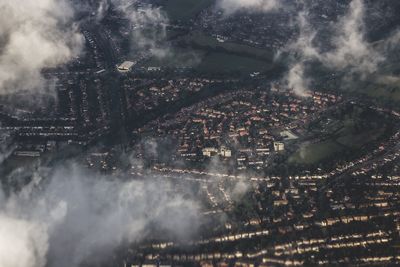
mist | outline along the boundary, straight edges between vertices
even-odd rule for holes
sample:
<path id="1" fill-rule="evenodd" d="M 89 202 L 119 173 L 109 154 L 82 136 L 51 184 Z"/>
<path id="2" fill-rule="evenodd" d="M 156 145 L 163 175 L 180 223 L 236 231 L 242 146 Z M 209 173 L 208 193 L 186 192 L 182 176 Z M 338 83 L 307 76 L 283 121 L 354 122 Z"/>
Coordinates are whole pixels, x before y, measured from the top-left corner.
<path id="1" fill-rule="evenodd" d="M 226 15 L 230 15 L 237 12 L 244 12 L 242 11 L 251 12 L 268 12 L 276 10 L 281 7 L 281 0 L 217 0 L 217 7 L 223 11 Z"/>
<path id="2" fill-rule="evenodd" d="M 0 0 L 0 94 L 12 94 L 24 91 L 35 93 L 46 93 L 46 81 L 41 72 L 44 68 L 54 68 L 69 62 L 80 54 L 83 46 L 83 38 L 79 32 L 78 27 L 74 22 L 74 11 L 69 2 L 64 0 L 26 0 L 22 2 L 18 1 Z"/>
<path id="3" fill-rule="evenodd" d="M 166 29 L 169 22 L 168 16 L 160 7 L 156 7 L 150 4 L 143 3 L 138 0 L 131 1 L 127 0 L 102 0 L 99 4 L 96 13 L 97 20 L 101 20 L 106 14 L 110 8 L 113 8 L 119 12 L 124 19 L 128 20 L 130 24 L 129 27 L 131 38 L 132 50 L 136 52 L 139 51 L 145 51 L 158 58 L 162 58 L 170 54 L 170 48 L 166 43 Z"/>
<path id="4" fill-rule="evenodd" d="M 102 176 L 90 172 L 75 164 L 52 169 L 42 169 L 34 173 L 32 181 L 20 190 L 6 194 L 0 189 L 0 267 L 32 267 L 55 266 L 59 267 L 78 266 L 89 258 L 101 261 L 103 257 L 110 256 L 112 252 L 118 245 L 142 241 L 151 233 L 151 226 L 179 239 L 185 239 L 195 233 L 198 224 L 199 204 L 176 192 L 170 183 L 150 178 L 143 180 L 137 180 L 127 179 L 123 181 L 113 177 Z"/>
<path id="5" fill-rule="evenodd" d="M 317 25 L 312 25 L 309 19 L 310 15 L 309 7 L 305 5 L 303 10 L 298 13 L 297 19 L 297 23 L 299 31 L 298 37 L 284 49 L 292 55 L 291 66 L 288 72 L 284 78 L 283 83 L 290 86 L 298 95 L 302 95 L 306 94 L 312 81 L 312 77 L 306 77 L 304 69 L 312 62 L 322 64 L 322 66 L 335 72 L 344 72 L 343 85 L 348 84 L 354 84 L 353 79 L 364 80 L 380 71 L 380 67 L 387 59 L 386 57 L 389 47 L 393 47 L 393 42 L 397 42 L 396 33 L 382 41 L 386 45 L 381 46 L 377 46 L 367 40 L 368 29 L 365 22 L 366 16 L 366 3 L 362 0 L 352 0 L 349 4 L 346 12 L 335 21 L 331 22 L 326 29 Z M 316 40 L 318 34 L 322 31 L 327 31 L 331 33 L 329 39 L 324 41 L 324 47 Z"/>

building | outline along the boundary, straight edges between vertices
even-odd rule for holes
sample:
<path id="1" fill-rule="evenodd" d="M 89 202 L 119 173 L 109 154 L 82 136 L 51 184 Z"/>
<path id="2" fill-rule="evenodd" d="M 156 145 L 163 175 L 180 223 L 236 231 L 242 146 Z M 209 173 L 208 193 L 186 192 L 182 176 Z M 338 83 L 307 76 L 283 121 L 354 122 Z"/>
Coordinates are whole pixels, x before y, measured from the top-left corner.
<path id="1" fill-rule="evenodd" d="M 276 152 L 280 152 L 285 150 L 285 146 L 284 143 L 280 142 L 274 142 L 274 151 Z"/>
<path id="2" fill-rule="evenodd" d="M 289 130 L 285 130 L 287 131 L 284 131 L 280 133 L 281 137 L 285 139 L 286 140 L 295 140 L 299 138 L 298 136 L 291 131 Z"/>
<path id="3" fill-rule="evenodd" d="M 211 157 L 217 155 L 219 151 L 218 150 L 217 148 L 212 147 L 208 147 L 206 148 L 205 148 L 202 150 L 203 156 L 207 157 Z"/>
<path id="4" fill-rule="evenodd" d="M 147 70 L 150 71 L 155 72 L 156 71 L 160 71 L 161 69 L 161 67 L 148 67 Z"/>
<path id="5" fill-rule="evenodd" d="M 35 151 L 23 150 L 21 151 L 15 151 L 14 154 L 15 156 L 24 157 L 40 157 L 41 155 L 40 151 Z"/>
<path id="6" fill-rule="evenodd" d="M 227 158 L 233 157 L 232 156 L 232 151 L 226 147 L 224 146 L 223 145 L 220 149 L 220 156 Z"/>
<path id="7" fill-rule="evenodd" d="M 118 71 L 123 72 L 121 73 L 129 72 L 135 64 L 135 63 L 130 61 L 126 61 L 124 62 L 117 67 Z"/>

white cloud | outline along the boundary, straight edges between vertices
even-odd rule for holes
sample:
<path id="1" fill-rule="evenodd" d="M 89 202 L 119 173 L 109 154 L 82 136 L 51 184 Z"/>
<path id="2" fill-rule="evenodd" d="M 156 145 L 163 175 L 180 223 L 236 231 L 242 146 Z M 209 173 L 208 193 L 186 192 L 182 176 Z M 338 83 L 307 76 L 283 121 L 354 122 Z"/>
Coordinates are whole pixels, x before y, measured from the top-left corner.
<path id="1" fill-rule="evenodd" d="M 365 26 L 364 21 L 365 13 L 365 9 L 363 0 L 353 0 L 350 4 L 349 11 L 339 22 L 336 26 L 337 35 L 333 37 L 334 50 L 323 55 L 322 54 L 322 59 L 327 66 L 341 69 L 350 67 L 355 72 L 366 75 L 376 71 L 380 62 L 384 60 L 383 56 L 373 48 L 371 44 L 366 41 L 365 36 Z"/>
<path id="2" fill-rule="evenodd" d="M 79 54 L 81 49 L 83 40 L 76 27 L 72 22 L 73 16 L 73 11 L 70 5 L 64 0 L 32 0 L 18 1 L 0 0 L 0 94 L 5 94 L 17 92 L 21 90 L 41 88 L 44 84 L 44 79 L 40 72 L 45 68 L 50 68 L 59 66 L 66 63 Z"/>
<path id="3" fill-rule="evenodd" d="M 310 24 L 307 18 L 310 15 L 305 11 L 300 11 L 297 18 L 298 25 L 300 32 L 296 42 L 289 44 L 289 50 L 300 54 L 301 58 L 320 58 L 320 53 L 313 43 L 317 33 L 315 29 Z"/>
<path id="4" fill-rule="evenodd" d="M 102 0 L 99 4 L 96 15 L 99 21 L 104 16 L 108 9 L 112 6 L 122 14 L 124 18 L 130 21 L 130 25 L 132 38 L 132 48 L 137 50 L 146 51 L 157 57 L 166 57 L 170 52 L 170 48 L 168 44 L 166 44 L 166 29 L 169 22 L 167 14 L 159 7 L 154 7 L 153 5 L 141 3 L 139 6 L 140 0 Z"/>
<path id="5" fill-rule="evenodd" d="M 287 82 L 287 86 L 297 94 L 297 95 L 302 96 L 306 96 L 308 91 L 309 91 L 309 82 L 307 78 L 305 76 L 304 64 L 302 63 L 297 63 L 292 66 L 291 66 L 286 78 Z"/>
<path id="6" fill-rule="evenodd" d="M 349 5 L 348 12 L 338 20 L 338 22 L 331 25 L 333 34 L 330 40 L 331 49 L 327 51 L 322 49 L 315 44 L 315 39 L 319 30 L 327 30 L 318 28 L 319 25 L 311 25 L 307 18 L 309 14 L 305 11 L 300 12 L 298 16 L 299 36 L 295 42 L 289 45 L 287 50 L 295 54 L 293 66 L 284 79 L 287 84 L 291 85 L 298 94 L 302 94 L 306 93 L 309 82 L 304 76 L 304 67 L 307 61 L 318 61 L 328 68 L 342 71 L 346 70 L 349 76 L 355 74 L 359 77 L 362 78 L 377 71 L 379 64 L 385 60 L 381 52 L 373 47 L 365 38 L 366 29 L 364 21 L 365 13 L 365 8 L 363 0 L 353 0 Z"/>
<path id="7" fill-rule="evenodd" d="M 0 234 L 2 242 L 0 242 L 0 266 L 7 267 L 36 267 L 45 265 L 45 258 L 48 247 L 48 238 L 46 226 L 37 223 L 11 217 L 11 216 L 0 213 Z"/>
<path id="8" fill-rule="evenodd" d="M 272 11 L 278 9 L 281 5 L 280 0 L 218 0 L 217 5 L 219 8 L 223 10 L 225 14 L 229 15 L 239 11 L 267 12 Z"/>
<path id="9" fill-rule="evenodd" d="M 0 189 L 0 267 L 42 267 L 46 266 L 69 267 L 75 267 L 95 253 L 97 259 L 102 255 L 110 253 L 117 246 L 123 242 L 134 242 L 146 237 L 149 232 L 148 226 L 151 225 L 182 238 L 196 230 L 198 207 L 196 203 L 175 192 L 169 183 L 158 180 L 149 179 L 144 181 L 131 180 L 122 182 L 111 177 L 103 177 L 86 172 L 76 166 L 72 168 L 60 168 L 43 175 L 44 179 L 40 175 L 36 175 L 32 182 L 21 190 L 6 198 Z"/>
<path id="10" fill-rule="evenodd" d="M 133 41 L 139 49 L 145 49 L 150 51 L 154 55 L 158 57 L 165 57 L 169 52 L 169 48 L 165 45 L 166 35 L 166 28 L 169 21 L 166 15 L 160 8 L 155 8 L 147 7 L 132 11 L 127 14 L 127 18 L 131 21 L 133 29 Z"/>

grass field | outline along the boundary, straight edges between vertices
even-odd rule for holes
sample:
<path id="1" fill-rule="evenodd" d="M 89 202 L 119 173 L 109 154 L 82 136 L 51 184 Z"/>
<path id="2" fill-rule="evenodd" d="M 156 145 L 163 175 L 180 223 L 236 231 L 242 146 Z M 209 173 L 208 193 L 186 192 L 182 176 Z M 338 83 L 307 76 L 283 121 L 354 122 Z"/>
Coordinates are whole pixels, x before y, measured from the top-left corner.
<path id="1" fill-rule="evenodd" d="M 215 37 L 202 34 L 197 32 L 198 33 L 193 33 L 189 35 L 185 36 L 184 40 L 189 46 L 193 46 L 196 48 L 201 48 L 205 50 L 218 51 L 222 51 L 228 53 L 260 59 L 260 58 L 265 60 L 272 61 L 274 56 L 273 51 L 265 49 L 256 48 L 248 45 L 234 43 L 228 42 L 219 42 Z"/>
<path id="2" fill-rule="evenodd" d="M 339 137 L 336 140 L 336 142 L 348 148 L 356 149 L 361 147 L 370 142 L 374 141 L 382 135 L 384 131 L 384 127 L 376 129 L 371 129 L 358 132 L 355 131 L 355 126 L 352 120 L 349 120 L 344 123 L 344 127 L 338 134 Z"/>
<path id="3" fill-rule="evenodd" d="M 166 57 L 161 59 L 157 58 L 153 58 L 143 64 L 144 67 L 154 66 L 158 66 L 176 68 L 192 68 L 197 71 L 204 73 L 229 73 L 248 74 L 254 72 L 263 72 L 271 70 L 274 66 L 274 65 L 265 60 L 260 60 L 253 58 L 220 52 L 215 52 L 207 53 L 200 50 L 179 49 L 175 49 Z"/>
<path id="4" fill-rule="evenodd" d="M 260 49 L 241 44 L 229 43 L 220 43 L 213 37 L 198 33 L 192 34 L 177 38 L 180 45 L 176 45 L 171 48 L 171 53 L 166 57 L 161 59 L 153 58 L 143 64 L 146 68 L 147 66 L 176 67 L 189 67 L 196 71 L 204 73 L 239 74 L 247 75 L 253 72 L 265 72 L 272 71 L 277 65 L 273 60 L 273 56 L 272 52 L 266 49 Z"/>
<path id="5" fill-rule="evenodd" d="M 213 4 L 216 0 L 166 0 L 163 6 L 164 9 L 167 13 L 171 21 L 179 21 L 186 22 L 195 17 L 200 12 L 205 8 Z"/>
<path id="6" fill-rule="evenodd" d="M 188 67 L 194 68 L 199 65 L 205 54 L 204 51 L 179 48 L 172 48 L 166 57 L 162 58 L 158 58 L 154 57 L 144 63 L 143 66 L 146 67 L 152 66 L 159 67 L 184 68 L 190 68 Z"/>
<path id="7" fill-rule="evenodd" d="M 360 82 L 362 86 L 351 88 L 349 90 L 354 93 L 359 93 L 378 100 L 393 102 L 400 102 L 400 76 L 387 75 L 379 74 L 371 75 L 370 79 Z"/>
<path id="8" fill-rule="evenodd" d="M 288 162 L 291 163 L 311 165 L 312 164 L 316 164 L 326 159 L 328 159 L 336 155 L 341 152 L 346 152 L 351 151 L 354 149 L 358 149 L 370 142 L 375 140 L 380 137 L 383 132 L 383 129 L 379 131 L 373 131 L 357 134 L 351 134 L 343 135 L 337 138 L 333 138 L 329 140 L 317 143 L 311 144 L 306 144 L 302 146 L 293 154 L 289 158 Z"/>
<path id="9" fill-rule="evenodd" d="M 207 54 L 202 60 L 200 64 L 197 67 L 198 70 L 202 72 L 211 72 L 215 73 L 222 72 L 238 72 L 243 74 L 260 71 L 261 72 L 271 70 L 273 66 L 272 64 L 266 61 L 243 56 L 233 55 L 234 54 L 216 52 L 212 52 Z"/>
<path id="10" fill-rule="evenodd" d="M 373 85 L 368 88 L 365 92 L 368 96 L 375 98 L 380 98 L 388 100 L 396 101 L 400 101 L 400 83 L 397 85 L 390 86 L 378 85 Z"/>
<path id="11" fill-rule="evenodd" d="M 254 50 L 252 55 L 250 55 L 251 48 L 243 45 L 230 44 L 226 44 L 225 49 L 214 49 L 213 45 L 208 46 L 186 47 L 172 47 L 169 54 L 166 58 L 153 58 L 143 64 L 146 68 L 147 66 L 178 67 L 190 67 L 198 71 L 205 73 L 233 73 L 248 74 L 254 72 L 267 72 L 274 68 L 275 64 L 270 58 L 267 51 L 259 49 Z"/>
<path id="12" fill-rule="evenodd" d="M 304 164 L 308 165 L 312 164 L 316 164 L 322 161 L 333 157 L 342 153 L 352 153 L 366 145 L 379 139 L 385 132 L 388 126 L 384 119 L 376 113 L 365 113 L 360 109 L 356 108 L 351 112 L 347 113 L 341 118 L 326 124 L 322 123 L 313 130 L 313 135 L 320 136 L 324 131 L 324 141 L 316 143 L 307 143 L 301 144 L 299 149 L 290 156 L 288 162 L 298 164 Z"/>
<path id="13" fill-rule="evenodd" d="M 305 164 L 309 165 L 311 164 L 315 164 L 328 158 L 344 149 L 343 147 L 331 140 L 327 141 L 313 144 L 306 144 L 293 154 L 289 159 L 289 163 Z"/>

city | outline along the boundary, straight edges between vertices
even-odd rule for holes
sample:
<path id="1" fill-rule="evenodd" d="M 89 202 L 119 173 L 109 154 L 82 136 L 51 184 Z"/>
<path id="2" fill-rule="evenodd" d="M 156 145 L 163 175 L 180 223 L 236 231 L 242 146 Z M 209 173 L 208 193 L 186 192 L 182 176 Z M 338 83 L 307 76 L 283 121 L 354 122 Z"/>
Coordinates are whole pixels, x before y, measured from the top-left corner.
<path id="1" fill-rule="evenodd" d="M 10 19 L 1 19 L 0 34 L 0 226 L 0 267 L 118 266 L 122 267 L 213 266 L 257 267 L 278 266 L 400 266 L 400 64 L 400 4 L 392 0 L 373 1 L 365 0 L 322 1 L 316 0 L 131 0 L 43 0 L 17 4 L 5 0 L 0 6 L 0 13 L 10 13 Z M 27 47 L 15 44 L 28 43 Z"/>

